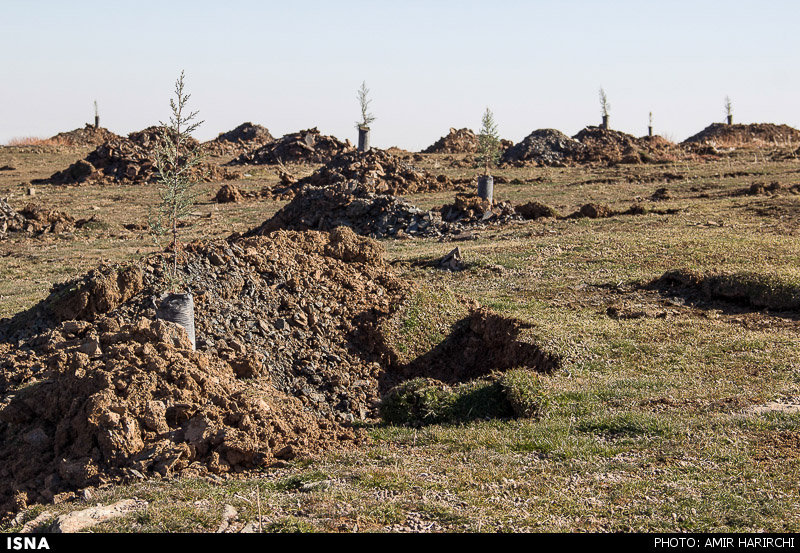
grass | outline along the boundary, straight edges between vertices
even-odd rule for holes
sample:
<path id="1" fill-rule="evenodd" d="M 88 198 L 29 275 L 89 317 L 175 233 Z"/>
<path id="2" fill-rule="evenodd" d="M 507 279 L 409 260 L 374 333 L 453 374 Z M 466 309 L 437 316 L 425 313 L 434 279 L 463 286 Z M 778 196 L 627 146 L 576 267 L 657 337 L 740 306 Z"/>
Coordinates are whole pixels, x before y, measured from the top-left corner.
<path id="1" fill-rule="evenodd" d="M 418 292 L 391 322 L 394 349 L 409 360 L 448 334 L 449 322 L 461 318 L 455 297 L 469 298 L 532 324 L 538 345 L 562 356 L 562 368 L 542 377 L 513 371 L 502 379 L 452 388 L 444 394 L 434 386 L 425 408 L 448 416 L 414 425 L 367 424 L 368 445 L 216 482 L 193 479 L 142 482 L 98 490 L 90 500 L 37 507 L 25 513 L 26 521 L 45 509 L 56 513 L 133 496 L 149 501 L 146 511 L 95 527 L 97 531 L 215 531 L 226 503 L 237 509 L 236 529 L 252 521 L 271 531 L 382 531 L 393 529 L 463 531 L 800 531 L 799 461 L 800 415 L 783 413 L 751 414 L 746 408 L 776 400 L 800 402 L 800 323 L 792 316 L 779 316 L 734 302 L 692 303 L 637 286 L 680 267 L 700 274 L 755 275 L 752 290 L 774 290 L 783 297 L 800 276 L 797 225 L 800 220 L 800 198 L 790 193 L 750 198 L 733 194 L 757 180 L 796 184 L 798 162 L 753 162 L 752 156 L 708 163 L 602 168 L 504 168 L 497 173 L 519 183 L 495 186 L 496 197 L 518 203 L 536 200 L 569 214 L 587 202 L 605 203 L 621 212 L 635 203 L 680 212 L 586 220 L 546 220 L 481 230 L 477 240 L 460 243 L 470 267 L 460 273 L 441 272 L 425 264 L 451 251 L 453 244 L 427 240 L 386 240 L 387 257 L 398 273 L 419 283 Z M 143 221 L 155 190 L 123 186 L 67 188 L 41 186 L 33 200 L 49 202 L 76 217 L 96 215 L 108 227 L 81 231 L 68 238 L 13 237 L 0 242 L 0 316 L 9 316 L 45 297 L 50 285 L 107 261 L 127 261 L 153 249 L 146 232 L 128 232 L 121 225 Z M 208 201 L 219 185 L 203 183 L 197 213 L 215 215 L 186 229 L 190 236 L 219 237 L 257 225 L 281 206 L 280 202 L 262 201 L 217 206 Z M 25 201 L 23 180 L 46 176 L 83 156 L 79 153 L 35 154 L 0 148 L 0 162 L 20 169 L 14 176 L 0 174 L 0 195 L 12 194 L 11 205 Z M 481 392 L 517 405 L 518 412 L 490 420 L 475 405 L 496 408 L 498 401 L 478 401 Z M 470 170 L 450 167 L 445 156 L 428 156 L 419 164 L 454 177 L 471 175 Z M 278 178 L 270 169 L 260 169 L 236 185 L 254 190 Z M 428 208 L 450 201 L 450 192 L 411 196 L 415 204 Z M 646 314 L 637 318 L 611 318 L 607 308 L 622 303 Z M 672 199 L 651 204 L 647 199 L 662 185 L 668 188 Z M 667 184 L 658 178 L 667 171 L 685 178 Z"/>

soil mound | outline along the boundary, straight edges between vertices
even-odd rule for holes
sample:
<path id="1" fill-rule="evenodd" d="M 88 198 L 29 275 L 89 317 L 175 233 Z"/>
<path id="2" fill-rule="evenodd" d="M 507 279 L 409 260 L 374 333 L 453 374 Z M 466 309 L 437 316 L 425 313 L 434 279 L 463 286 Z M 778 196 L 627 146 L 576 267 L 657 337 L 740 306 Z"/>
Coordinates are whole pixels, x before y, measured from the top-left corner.
<path id="1" fill-rule="evenodd" d="M 595 162 L 613 164 L 622 163 L 626 164 L 649 163 L 654 163 L 679 160 L 681 150 L 674 144 L 658 136 L 637 138 L 622 132 L 590 126 L 582 130 L 573 137 L 587 147 L 581 159 L 585 162 Z"/>
<path id="2" fill-rule="evenodd" d="M 717 147 L 731 148 L 772 146 L 781 147 L 791 147 L 800 143 L 800 130 L 794 128 L 784 124 L 779 125 L 766 123 L 754 124 L 739 124 L 729 125 L 721 123 L 713 123 L 698 133 L 688 138 L 680 144 L 684 145 L 705 144 Z"/>
<path id="3" fill-rule="evenodd" d="M 450 128 L 449 133 L 438 140 L 433 144 L 422 151 L 422 153 L 438 153 L 442 154 L 465 153 L 473 153 L 477 152 L 479 145 L 478 137 L 473 131 L 467 128 L 458 129 Z"/>
<path id="4" fill-rule="evenodd" d="M 84 219 L 77 221 L 69 215 L 61 211 L 48 209 L 30 203 L 17 212 L 4 200 L 0 198 L 0 239 L 12 232 L 22 232 L 32 234 L 55 233 L 70 232 L 85 225 L 89 221 Z"/>
<path id="5" fill-rule="evenodd" d="M 445 190 L 463 187 L 443 175 L 435 176 L 383 150 L 372 149 L 366 152 L 350 150 L 337 155 L 309 176 L 297 181 L 284 179 L 281 187 L 274 192 L 284 194 L 289 190 L 297 190 L 306 186 L 325 187 L 333 187 L 354 181 L 370 192 L 393 195 Z"/>
<path id="6" fill-rule="evenodd" d="M 551 206 L 534 201 L 530 201 L 525 204 L 519 205 L 515 207 L 515 211 L 524 219 L 529 220 L 535 220 L 541 218 L 558 218 L 559 214 Z"/>
<path id="7" fill-rule="evenodd" d="M 516 165 L 536 164 L 542 166 L 565 166 L 582 160 L 586 153 L 587 148 L 580 142 L 554 129 L 540 129 L 532 132 L 522 141 L 506 150 L 501 159 L 501 163 Z"/>
<path id="8" fill-rule="evenodd" d="M 316 127 L 283 136 L 254 150 L 242 154 L 227 164 L 230 165 L 241 165 L 245 164 L 258 165 L 275 165 L 283 163 L 327 163 L 335 156 L 352 149 L 352 145 L 340 141 L 332 136 L 322 135 Z"/>
<path id="9" fill-rule="evenodd" d="M 74 163 L 66 169 L 53 174 L 50 178 L 38 182 L 53 184 L 78 184 L 85 183 L 108 184 L 116 183 L 129 184 L 146 184 L 156 182 L 158 176 L 153 152 L 155 145 L 163 142 L 162 133 L 163 128 L 155 126 L 129 134 L 127 138 L 115 137 L 99 146 L 85 158 Z M 235 178 L 236 175 L 215 165 L 201 164 L 193 170 L 192 177 L 207 181 L 220 180 L 226 178 Z M 192 139 L 186 146 L 190 148 L 198 147 L 199 143 Z"/>
<path id="10" fill-rule="evenodd" d="M 262 225 L 250 231 L 247 235 L 262 235 L 278 229 L 309 230 L 329 230 L 341 226 L 350 228 L 358 234 L 372 238 L 437 237 L 460 234 L 471 229 L 488 225 L 507 223 L 521 218 L 507 201 L 492 205 L 476 196 L 458 193 L 454 203 L 429 211 L 425 211 L 402 199 L 389 194 L 378 194 L 355 180 L 324 187 L 306 186 L 299 191 L 289 203 Z"/>
<path id="11" fill-rule="evenodd" d="M 472 194 L 460 193 L 456 195 L 454 203 L 442 206 L 439 210 L 444 221 L 454 223 L 459 223 L 463 225 L 474 225 L 480 223 L 504 223 L 521 219 L 510 202 L 491 202 Z"/>
<path id="12" fill-rule="evenodd" d="M 57 134 L 49 139 L 54 143 L 69 146 L 81 147 L 92 146 L 98 146 L 112 140 L 120 137 L 114 133 L 104 128 L 100 127 L 96 128 L 90 124 L 86 124 L 84 128 L 80 128 L 70 131 Z"/>
<path id="13" fill-rule="evenodd" d="M 234 154 L 238 155 L 262 146 L 275 140 L 267 128 L 250 122 L 246 122 L 231 130 L 221 134 L 216 138 L 203 144 L 204 151 L 217 155 L 227 155 Z"/>
<path id="14" fill-rule="evenodd" d="M 342 226 L 350 228 L 358 234 L 375 238 L 400 237 L 404 235 L 421 236 L 439 236 L 459 230 L 443 222 L 438 213 L 421 210 L 410 203 L 394 196 L 374 193 L 359 183 L 353 181 L 349 183 L 338 183 L 326 187 L 306 186 L 300 190 L 288 204 L 281 209 L 269 220 L 248 234 L 253 235 L 262 235 L 277 229 L 308 230 L 329 230 Z"/>
<path id="15" fill-rule="evenodd" d="M 31 503 L 65 498 L 80 488 L 131 479 L 239 472 L 359 440 L 359 434 L 342 425 L 377 413 L 381 394 L 410 374 L 424 370 L 426 362 L 400 362 L 392 356 L 382 330 L 411 293 L 412 285 L 392 275 L 378 243 L 340 226 L 329 233 L 278 231 L 265 235 L 189 243 L 178 266 L 183 280 L 195 296 L 197 351 L 192 351 L 183 328 L 154 318 L 153 297 L 164 289 L 163 260 L 159 254 L 125 265 L 106 265 L 54 288 L 49 297 L 27 311 L 0 322 L 0 506 L 10 512 Z M 473 315 L 438 348 L 434 343 L 429 358 L 433 373 L 448 380 L 515 366 L 545 369 L 558 361 L 517 337 L 521 324 L 483 310 Z M 446 350 L 465 364 L 448 368 Z"/>

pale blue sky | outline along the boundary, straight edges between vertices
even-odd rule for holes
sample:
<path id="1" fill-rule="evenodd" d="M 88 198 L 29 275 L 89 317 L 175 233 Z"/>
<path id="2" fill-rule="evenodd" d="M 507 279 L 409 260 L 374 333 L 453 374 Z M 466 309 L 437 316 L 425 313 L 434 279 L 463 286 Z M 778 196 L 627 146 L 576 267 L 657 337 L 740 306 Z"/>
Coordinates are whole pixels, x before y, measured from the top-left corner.
<path id="1" fill-rule="evenodd" d="M 724 96 L 731 96 L 736 122 L 781 122 L 800 128 L 800 67 L 800 3 L 791 1 L 595 1 L 327 1 L 92 1 L 0 0 L 0 144 L 16 136 L 48 136 L 80 126 L 93 118 L 92 100 L 98 99 L 102 125 L 122 135 L 168 118 L 173 81 L 184 68 L 192 105 L 205 121 L 196 136 L 206 140 L 247 120 L 263 124 L 276 136 L 312 126 L 337 137 L 355 139 L 354 124 L 359 115 L 356 92 L 363 79 L 372 92 L 373 145 L 421 149 L 452 127 L 478 127 L 486 106 L 494 111 L 502 137 L 518 141 L 536 128 L 556 128 L 572 135 L 588 124 L 599 123 L 598 88 L 603 86 L 611 103 L 611 127 L 637 135 L 646 133 L 648 111 L 653 111 L 656 132 L 679 141 L 724 117 Z"/>

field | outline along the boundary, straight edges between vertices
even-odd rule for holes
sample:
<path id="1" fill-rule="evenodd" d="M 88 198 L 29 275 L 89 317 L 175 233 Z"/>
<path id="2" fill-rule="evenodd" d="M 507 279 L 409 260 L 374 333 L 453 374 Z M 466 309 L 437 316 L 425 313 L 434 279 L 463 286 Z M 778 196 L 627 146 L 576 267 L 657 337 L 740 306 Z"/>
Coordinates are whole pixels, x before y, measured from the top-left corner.
<path id="1" fill-rule="evenodd" d="M 146 509 L 94 527 L 93 531 L 431 531 L 756 531 L 791 532 L 800 531 L 800 310 L 790 301 L 747 301 L 765 292 L 795 294 L 800 287 L 800 251 L 798 241 L 800 166 L 796 160 L 774 161 L 757 149 L 715 161 L 562 168 L 506 167 L 493 172 L 508 182 L 495 185 L 495 198 L 520 203 L 535 199 L 566 215 L 591 202 L 607 204 L 620 213 L 637 204 L 648 208 L 646 213 L 597 218 L 548 218 L 479 229 L 475 240 L 456 242 L 417 238 L 382 240 L 387 259 L 397 275 L 470 298 L 500 313 L 531 323 L 537 339 L 562 356 L 562 366 L 541 378 L 546 404 L 537 418 L 426 425 L 420 427 L 390 426 L 373 419 L 358 423 L 368 437 L 365 445 L 287 462 L 282 467 L 223 477 L 150 480 L 98 488 L 67 503 L 33 506 L 5 523 L 4 530 L 17 530 L 46 511 L 45 521 L 59 514 L 130 497 L 148 501 Z M 52 284 L 80 275 L 103 261 L 127 261 L 157 251 L 146 229 L 149 206 L 157 201 L 154 187 L 129 185 L 34 186 L 35 195 L 24 197 L 31 180 L 48 176 L 84 156 L 90 149 L 0 147 L 0 165 L 15 168 L 0 172 L 0 195 L 17 208 L 29 200 L 93 221 L 73 233 L 32 237 L 18 232 L 0 241 L 0 318 L 9 317 L 45 298 Z M 200 198 L 185 230 L 187 238 L 220 238 L 261 225 L 286 202 L 265 199 L 220 205 L 211 200 L 221 183 L 201 183 Z M 700 274 L 749 275 L 738 296 L 703 297 L 698 291 L 652 284 L 666 272 L 680 269 Z M 474 176 L 475 170 L 452 165 L 459 155 L 426 154 L 413 163 L 431 172 L 455 178 Z M 256 191 L 279 178 L 273 166 L 253 166 L 235 183 L 240 189 Z M 461 272 L 441 271 L 430 264 L 460 245 L 467 267 Z M 452 201 L 453 191 L 410 195 L 406 198 L 425 210 Z M 774 192 L 743 194 L 755 183 L 780 183 Z M 309 175 L 317 166 L 291 166 L 295 175 Z M 666 199 L 651 199 L 658 188 L 667 188 Z"/>

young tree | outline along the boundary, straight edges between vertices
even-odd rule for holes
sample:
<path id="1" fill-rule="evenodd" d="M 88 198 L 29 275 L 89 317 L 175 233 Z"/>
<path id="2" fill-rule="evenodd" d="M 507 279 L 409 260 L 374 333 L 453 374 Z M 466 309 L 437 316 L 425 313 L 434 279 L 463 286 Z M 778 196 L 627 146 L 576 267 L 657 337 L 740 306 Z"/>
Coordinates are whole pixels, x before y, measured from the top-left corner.
<path id="1" fill-rule="evenodd" d="M 731 100 L 728 95 L 727 97 L 726 95 L 724 104 L 726 115 L 726 119 L 728 124 L 732 124 L 733 113 L 732 112 L 732 104 Z"/>
<path id="2" fill-rule="evenodd" d="M 610 112 L 610 104 L 608 101 L 606 93 L 602 87 L 599 90 L 599 96 L 601 108 L 601 112 L 603 121 L 603 128 L 608 128 L 608 120 Z"/>
<path id="3" fill-rule="evenodd" d="M 484 176 L 489 176 L 489 172 L 490 168 L 497 165 L 500 155 L 500 140 L 498 132 L 497 125 L 494 120 L 493 114 L 488 107 L 487 107 L 482 119 L 482 125 L 478 137 L 479 144 L 478 149 L 477 164 L 484 168 Z"/>
<path id="4" fill-rule="evenodd" d="M 95 114 L 94 119 L 94 126 L 95 128 L 99 128 L 99 113 L 97 100 L 94 100 L 94 110 Z"/>
<path id="5" fill-rule="evenodd" d="M 198 145 L 191 146 L 191 135 L 203 122 L 195 120 L 199 112 L 188 112 L 186 108 L 190 95 L 184 93 L 184 72 L 182 71 L 175 85 L 175 98 L 170 100 L 172 114 L 168 124 L 160 122 L 162 135 L 156 142 L 154 151 L 155 165 L 158 175 L 160 202 L 157 207 L 156 215 L 151 214 L 150 223 L 151 232 L 159 246 L 161 237 L 169 234 L 170 242 L 167 248 L 171 255 L 171 263 L 165 267 L 165 277 L 171 292 L 176 293 L 181 282 L 178 270 L 178 259 L 181 248 L 179 232 L 179 222 L 191 211 L 196 195 L 192 190 L 197 181 L 192 176 L 203 159 Z"/>
<path id="6" fill-rule="evenodd" d="M 376 119 L 372 114 L 368 112 L 370 104 L 372 100 L 368 98 L 369 90 L 366 86 L 365 80 L 363 81 L 361 87 L 357 93 L 362 116 L 362 121 L 357 123 L 358 128 L 368 128 L 371 123 Z"/>

